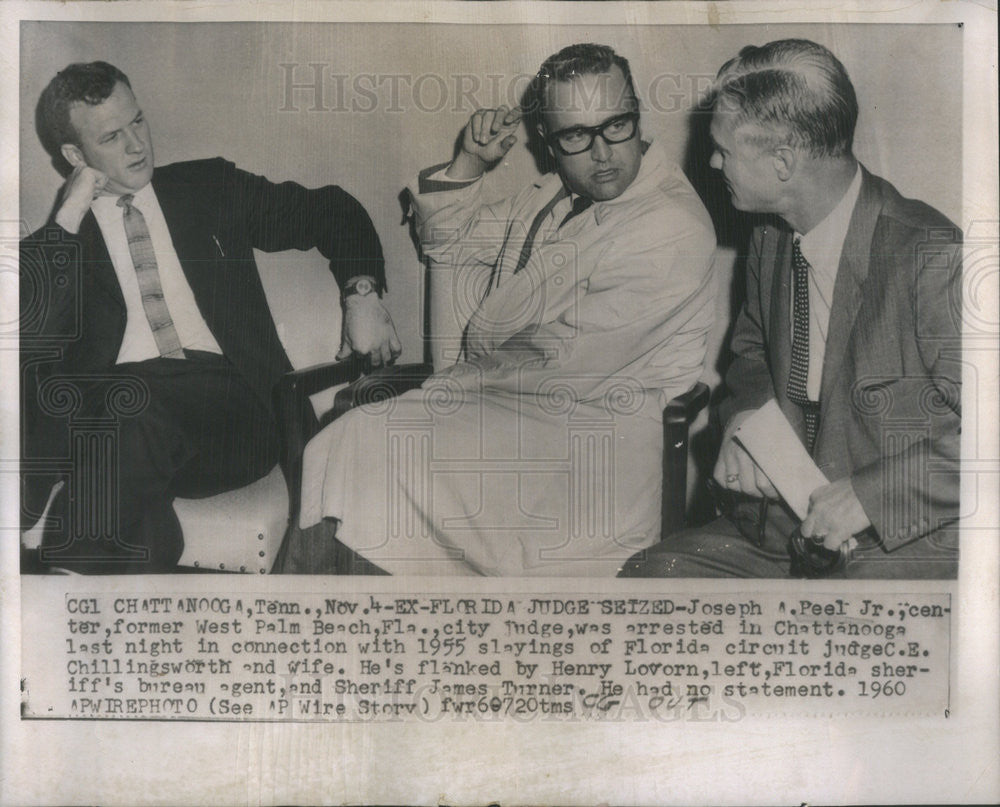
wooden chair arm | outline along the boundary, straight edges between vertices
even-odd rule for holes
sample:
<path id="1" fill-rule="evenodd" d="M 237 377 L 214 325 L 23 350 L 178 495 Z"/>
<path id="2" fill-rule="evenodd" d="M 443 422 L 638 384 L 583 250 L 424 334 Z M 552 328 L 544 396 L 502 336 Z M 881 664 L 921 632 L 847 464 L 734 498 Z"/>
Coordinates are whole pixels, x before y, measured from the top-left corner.
<path id="1" fill-rule="evenodd" d="M 324 426 L 336 419 L 349 410 L 368 403 L 374 403 L 398 396 L 413 389 L 419 388 L 434 371 L 430 363 L 397 365 L 380 368 L 365 375 L 337 393 L 334 400 L 333 408 L 321 418 L 320 427 Z"/>
<path id="2" fill-rule="evenodd" d="M 322 364 L 286 373 L 276 384 L 274 392 L 274 404 L 281 442 L 281 464 L 289 488 L 290 510 L 297 516 L 298 504 L 298 495 L 301 485 L 301 457 L 307 442 L 319 430 L 319 423 L 309 401 L 310 396 L 325 389 L 351 382 L 360 377 L 366 367 L 363 360 L 352 357 L 345 361 Z"/>
<path id="3" fill-rule="evenodd" d="M 687 392 L 669 401 L 663 411 L 663 434 L 664 440 L 662 464 L 661 539 L 684 526 L 686 505 L 689 428 L 694 419 L 708 404 L 710 397 L 709 386 L 699 381 Z"/>

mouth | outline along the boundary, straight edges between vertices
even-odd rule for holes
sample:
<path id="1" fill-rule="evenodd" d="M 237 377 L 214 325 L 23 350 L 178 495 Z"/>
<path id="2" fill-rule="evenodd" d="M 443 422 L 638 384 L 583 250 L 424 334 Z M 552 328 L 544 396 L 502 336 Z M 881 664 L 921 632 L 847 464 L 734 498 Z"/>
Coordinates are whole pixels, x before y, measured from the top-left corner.
<path id="1" fill-rule="evenodd" d="M 592 174 L 592 177 L 595 182 L 601 183 L 605 183 L 613 181 L 617 177 L 619 173 L 617 169 L 603 169 Z"/>
<path id="2" fill-rule="evenodd" d="M 143 158 L 127 165 L 128 169 L 132 171 L 136 171 L 141 170 L 145 168 L 147 164 L 147 157 L 144 156 Z"/>

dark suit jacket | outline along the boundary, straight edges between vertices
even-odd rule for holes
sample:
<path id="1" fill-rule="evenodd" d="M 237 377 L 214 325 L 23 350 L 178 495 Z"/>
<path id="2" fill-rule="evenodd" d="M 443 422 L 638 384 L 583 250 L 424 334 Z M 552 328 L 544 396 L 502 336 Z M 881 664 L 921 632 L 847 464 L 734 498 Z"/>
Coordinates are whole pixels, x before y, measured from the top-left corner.
<path id="1" fill-rule="evenodd" d="M 269 251 L 319 248 L 341 286 L 351 275 L 371 274 L 384 289 L 384 263 L 379 239 L 365 210 L 353 197 L 334 185 L 312 190 L 291 182 L 276 184 L 241 170 L 221 158 L 173 164 L 154 170 L 152 182 L 177 254 L 202 316 L 223 352 L 269 409 L 273 385 L 291 367 L 277 336 L 253 256 L 253 248 Z M 77 234 L 68 233 L 52 221 L 21 243 L 20 294 L 21 318 L 22 460 L 65 453 L 64 429 L 40 411 L 36 387 L 49 376 L 98 376 L 114 368 L 125 330 L 126 310 L 115 272 L 94 214 L 88 211 Z"/>
<path id="2" fill-rule="evenodd" d="M 892 185 L 864 170 L 861 191 L 850 224 L 836 278 L 821 386 L 821 419 L 813 456 L 830 481 L 847 477 L 888 552 L 921 537 L 954 546 L 956 531 L 942 528 L 958 519 L 961 356 L 961 234 L 951 222 L 922 202 L 904 199 Z M 791 232 L 780 223 L 755 229 L 747 258 L 747 299 L 735 325 L 732 345 L 735 358 L 725 379 L 732 396 L 719 408 L 724 423 L 740 410 L 755 409 L 773 397 L 805 442 L 803 411 L 786 396 L 791 354 Z"/>

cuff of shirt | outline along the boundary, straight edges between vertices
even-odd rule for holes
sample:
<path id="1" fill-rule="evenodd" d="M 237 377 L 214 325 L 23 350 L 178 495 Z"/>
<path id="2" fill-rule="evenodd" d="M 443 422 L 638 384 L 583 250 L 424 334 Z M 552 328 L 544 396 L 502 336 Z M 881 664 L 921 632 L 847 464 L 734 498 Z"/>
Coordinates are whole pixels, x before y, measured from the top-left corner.
<path id="1" fill-rule="evenodd" d="M 468 186 L 476 182 L 479 178 L 469 180 L 453 179 L 447 176 L 445 173 L 451 162 L 436 165 L 420 171 L 418 178 L 418 192 L 422 194 L 453 190 Z"/>

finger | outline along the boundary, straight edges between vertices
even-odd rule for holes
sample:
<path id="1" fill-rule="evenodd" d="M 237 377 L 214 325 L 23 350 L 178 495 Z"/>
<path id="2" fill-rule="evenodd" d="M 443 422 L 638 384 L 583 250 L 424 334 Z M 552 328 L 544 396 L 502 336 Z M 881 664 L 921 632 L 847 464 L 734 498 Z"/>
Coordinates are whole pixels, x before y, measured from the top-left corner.
<path id="1" fill-rule="evenodd" d="M 349 357 L 353 352 L 350 340 L 345 338 L 342 342 L 341 346 L 335 358 L 337 361 L 341 361 Z"/>
<path id="2" fill-rule="evenodd" d="M 491 135 L 496 135 L 506 124 L 506 118 L 509 113 L 509 109 L 504 105 L 502 105 L 493 111 L 492 118 L 490 122 L 490 131 Z"/>
<path id="3" fill-rule="evenodd" d="M 389 344 L 391 353 L 394 359 L 402 353 L 402 345 L 394 328 L 393 327 L 390 337 Z"/>
<path id="4" fill-rule="evenodd" d="M 480 114 L 479 137 L 478 141 L 480 145 L 487 145 L 490 141 L 493 135 L 491 134 L 492 122 L 492 110 L 483 110 Z"/>
<path id="5" fill-rule="evenodd" d="M 519 124 L 522 118 L 523 110 L 518 106 L 514 106 L 507 114 L 504 119 L 504 125 L 510 126 L 515 124 Z"/>
<path id="6" fill-rule="evenodd" d="M 481 110 L 474 113 L 470 121 L 470 132 L 473 142 L 478 145 L 482 145 L 481 137 L 483 122 L 483 111 Z"/>
<path id="7" fill-rule="evenodd" d="M 393 355 L 390 347 L 388 342 L 383 342 L 381 349 L 381 360 L 384 365 L 389 365 L 393 360 Z"/>
<path id="8" fill-rule="evenodd" d="M 713 469 L 713 479 L 722 487 L 727 487 L 726 477 L 727 475 L 727 469 L 721 452 Z"/>
<path id="9" fill-rule="evenodd" d="M 715 467 L 714 474 L 715 481 L 721 486 L 726 489 L 739 491 L 739 469 L 734 452 L 738 450 L 731 441 L 726 441 L 721 448 L 718 460 Z"/>
<path id="10" fill-rule="evenodd" d="M 500 144 L 503 154 L 507 153 L 517 141 L 517 136 L 511 135 L 502 140 Z"/>
<path id="11" fill-rule="evenodd" d="M 103 174 L 98 174 L 95 180 L 93 188 L 93 197 L 96 198 L 104 194 L 105 187 L 108 181 L 108 177 Z"/>
<path id="12" fill-rule="evenodd" d="M 823 540 L 823 546 L 827 549 L 833 551 L 841 551 L 842 545 L 846 551 L 846 545 L 851 539 L 851 535 L 838 528 L 828 533 Z"/>
<path id="13" fill-rule="evenodd" d="M 763 496 L 772 499 L 776 499 L 780 497 L 770 480 L 760 467 L 755 465 L 754 469 L 756 486 Z"/>
<path id="14" fill-rule="evenodd" d="M 806 538 L 811 538 L 814 536 L 816 529 L 816 515 L 811 508 L 806 517 L 800 525 L 799 530 L 801 535 Z"/>
<path id="15" fill-rule="evenodd" d="M 756 483 L 756 467 L 749 455 L 741 448 L 737 447 L 735 455 L 738 466 L 739 482 L 739 489 L 744 493 L 748 495 L 757 497 L 763 495 Z"/>

